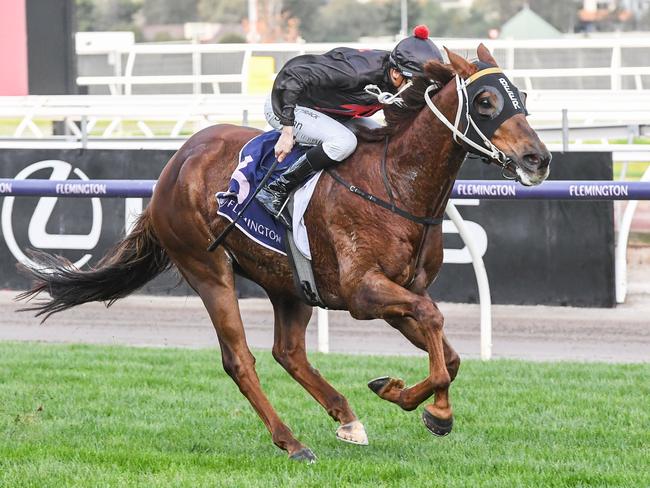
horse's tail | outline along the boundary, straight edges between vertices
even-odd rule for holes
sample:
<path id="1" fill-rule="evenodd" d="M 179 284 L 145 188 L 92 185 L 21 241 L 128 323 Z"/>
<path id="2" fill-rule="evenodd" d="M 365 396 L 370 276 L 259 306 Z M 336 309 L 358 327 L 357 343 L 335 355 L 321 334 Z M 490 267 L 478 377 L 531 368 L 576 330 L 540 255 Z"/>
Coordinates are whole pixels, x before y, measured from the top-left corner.
<path id="1" fill-rule="evenodd" d="M 139 218 L 131 233 L 115 246 L 93 269 L 81 270 L 76 268 L 66 259 L 39 252 L 31 254 L 39 266 L 26 268 L 26 272 L 33 280 L 33 288 L 17 296 L 17 300 L 30 299 L 44 291 L 49 292 L 50 298 L 23 309 L 25 311 L 37 311 L 36 316 L 44 315 L 43 322 L 51 315 L 81 304 L 94 301 L 104 301 L 107 307 L 119 299 L 127 296 L 141 287 L 159 274 L 172 266 L 170 259 L 160 244 L 153 228 L 148 208 Z"/>

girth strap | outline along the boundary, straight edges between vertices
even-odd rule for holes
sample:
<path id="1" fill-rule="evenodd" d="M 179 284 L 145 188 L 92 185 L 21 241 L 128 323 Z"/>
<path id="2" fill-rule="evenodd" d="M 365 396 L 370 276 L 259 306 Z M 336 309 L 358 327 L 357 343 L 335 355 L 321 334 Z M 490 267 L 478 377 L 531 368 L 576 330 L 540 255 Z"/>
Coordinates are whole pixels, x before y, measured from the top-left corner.
<path id="1" fill-rule="evenodd" d="M 295 242 L 292 230 L 286 228 L 286 246 L 287 256 L 292 267 L 294 282 L 296 288 L 303 301 L 309 305 L 324 308 L 326 307 L 321 298 L 318 291 L 312 266 L 312 262 L 304 256 L 298 248 Z M 295 189 L 289 197 L 287 207 L 289 214 L 293 216 Z"/>
<path id="2" fill-rule="evenodd" d="M 410 221 L 423 225 L 441 225 L 443 221 L 443 218 L 439 218 L 421 217 L 413 215 L 407 211 L 364 191 L 356 186 L 351 184 L 346 181 L 333 169 L 326 170 L 331 177 L 340 184 L 347 188 L 351 192 L 363 198 L 372 203 L 382 207 Z"/>

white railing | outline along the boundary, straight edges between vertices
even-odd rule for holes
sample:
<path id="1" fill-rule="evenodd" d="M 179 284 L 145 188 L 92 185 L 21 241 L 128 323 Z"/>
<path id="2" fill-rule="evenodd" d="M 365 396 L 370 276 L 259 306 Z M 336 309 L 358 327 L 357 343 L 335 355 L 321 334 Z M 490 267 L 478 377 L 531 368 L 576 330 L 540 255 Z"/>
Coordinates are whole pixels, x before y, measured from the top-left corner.
<path id="1" fill-rule="evenodd" d="M 263 108 L 266 95 L 217 94 L 215 95 L 139 95 L 121 96 L 99 95 L 0 97 L 0 119 L 14 122 L 12 136 L 17 137 L 50 137 L 52 121 L 63 121 L 68 135 L 81 138 L 84 132 L 99 137 L 121 137 L 128 135 L 119 129 L 128 121 L 137 126 L 136 134 L 142 137 L 179 137 L 184 133 L 190 133 L 215 123 L 227 122 L 266 127 Z M 650 123 L 650 91 L 620 90 L 614 91 L 592 90 L 538 90 L 529 93 L 527 106 L 531 114 L 528 120 L 546 142 L 564 142 L 586 140 L 604 140 L 643 135 Z M 152 127 L 156 122 L 166 122 L 167 130 Z"/>
<path id="2" fill-rule="evenodd" d="M 341 45 L 359 48 L 392 49 L 395 43 L 362 44 L 358 43 L 306 43 L 302 44 L 137 44 L 110 49 L 86 48 L 80 45 L 77 52 L 81 62 L 79 66 L 84 67 L 83 60 L 92 56 L 105 56 L 107 65 L 112 68 L 113 73 L 109 76 L 86 73 L 78 77 L 77 82 L 80 86 L 106 86 L 112 94 L 131 94 L 135 85 L 165 85 L 176 84 L 191 85 L 191 93 L 201 94 L 203 84 L 209 84 L 215 93 L 220 93 L 220 83 L 240 83 L 240 93 L 247 93 L 250 60 L 253 55 L 278 55 L 283 59 L 306 53 L 321 53 Z M 490 48 L 511 77 L 525 89 L 536 89 L 543 80 L 574 79 L 590 80 L 594 78 L 605 79 L 608 89 L 618 90 L 625 87 L 625 81 L 629 79 L 628 87 L 640 90 L 644 88 L 643 77 L 650 76 L 650 71 L 642 57 L 634 56 L 636 50 L 646 50 L 650 48 L 650 38 L 601 38 L 595 39 L 569 38 L 537 40 L 434 39 L 437 45 L 446 46 L 469 57 L 475 56 L 475 49 L 481 41 Z M 181 74 L 165 74 L 150 67 L 139 67 L 147 74 L 135 74 L 138 61 L 152 55 L 165 56 L 187 56 L 185 72 Z M 241 59 L 230 73 L 204 73 L 204 56 L 213 55 L 239 55 Z M 627 58 L 639 58 L 636 64 L 630 62 Z"/>
<path id="3" fill-rule="evenodd" d="M 264 123 L 263 108 L 266 96 L 236 95 L 195 95 L 86 96 L 48 96 L 0 97 L 0 119 L 19 121 L 13 133 L 13 137 L 48 137 L 50 132 L 42 130 L 37 122 L 63 121 L 69 134 L 78 138 L 83 136 L 79 123 L 85 121 L 85 133 L 92 133 L 100 122 L 106 123 L 98 136 L 107 138 L 119 135 L 119 128 L 122 123 L 129 121 L 134 122 L 144 137 L 156 137 L 156 131 L 150 126 L 157 122 L 171 122 L 170 127 L 165 137 L 179 137 L 184 129 L 192 132 L 212 124 L 224 122 L 236 123 L 246 125 L 252 122 Z"/>

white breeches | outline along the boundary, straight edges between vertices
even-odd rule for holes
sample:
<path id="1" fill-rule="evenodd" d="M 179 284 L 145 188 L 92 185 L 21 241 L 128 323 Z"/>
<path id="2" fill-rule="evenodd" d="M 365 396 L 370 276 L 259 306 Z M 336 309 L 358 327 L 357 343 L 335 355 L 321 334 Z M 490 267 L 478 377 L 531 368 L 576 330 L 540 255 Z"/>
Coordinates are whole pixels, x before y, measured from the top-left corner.
<path id="1" fill-rule="evenodd" d="M 357 144 L 357 138 L 353 131 L 355 127 L 364 126 L 371 128 L 379 127 L 378 123 L 371 119 L 363 118 L 351 119 L 343 124 L 325 114 L 316 110 L 299 106 L 295 107 L 294 136 L 297 143 L 307 145 L 314 145 L 322 144 L 322 149 L 328 157 L 335 161 L 342 161 L 355 151 Z M 267 122 L 275 129 L 280 130 L 282 127 L 278 118 L 273 112 L 270 97 L 266 102 L 264 111 Z"/>

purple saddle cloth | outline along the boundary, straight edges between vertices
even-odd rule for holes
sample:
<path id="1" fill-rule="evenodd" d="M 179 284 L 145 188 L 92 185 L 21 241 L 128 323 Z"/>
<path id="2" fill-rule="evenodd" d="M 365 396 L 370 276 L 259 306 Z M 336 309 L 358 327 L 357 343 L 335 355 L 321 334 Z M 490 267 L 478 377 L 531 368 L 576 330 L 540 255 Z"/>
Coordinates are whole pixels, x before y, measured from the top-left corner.
<path id="1" fill-rule="evenodd" d="M 232 222 L 242 208 L 252 196 L 262 180 L 275 160 L 274 147 L 280 136 L 280 132 L 274 130 L 262 134 L 250 140 L 241 150 L 239 156 L 239 164 L 233 174 L 226 192 L 217 193 L 219 208 L 218 214 L 225 217 Z M 255 242 L 265 247 L 281 254 L 286 255 L 285 241 L 286 237 L 284 227 L 273 218 L 260 203 L 254 200 L 237 223 L 236 227 Z M 276 168 L 269 181 L 276 179 L 280 174 L 297 160 L 308 149 L 297 144 L 292 151 Z"/>

